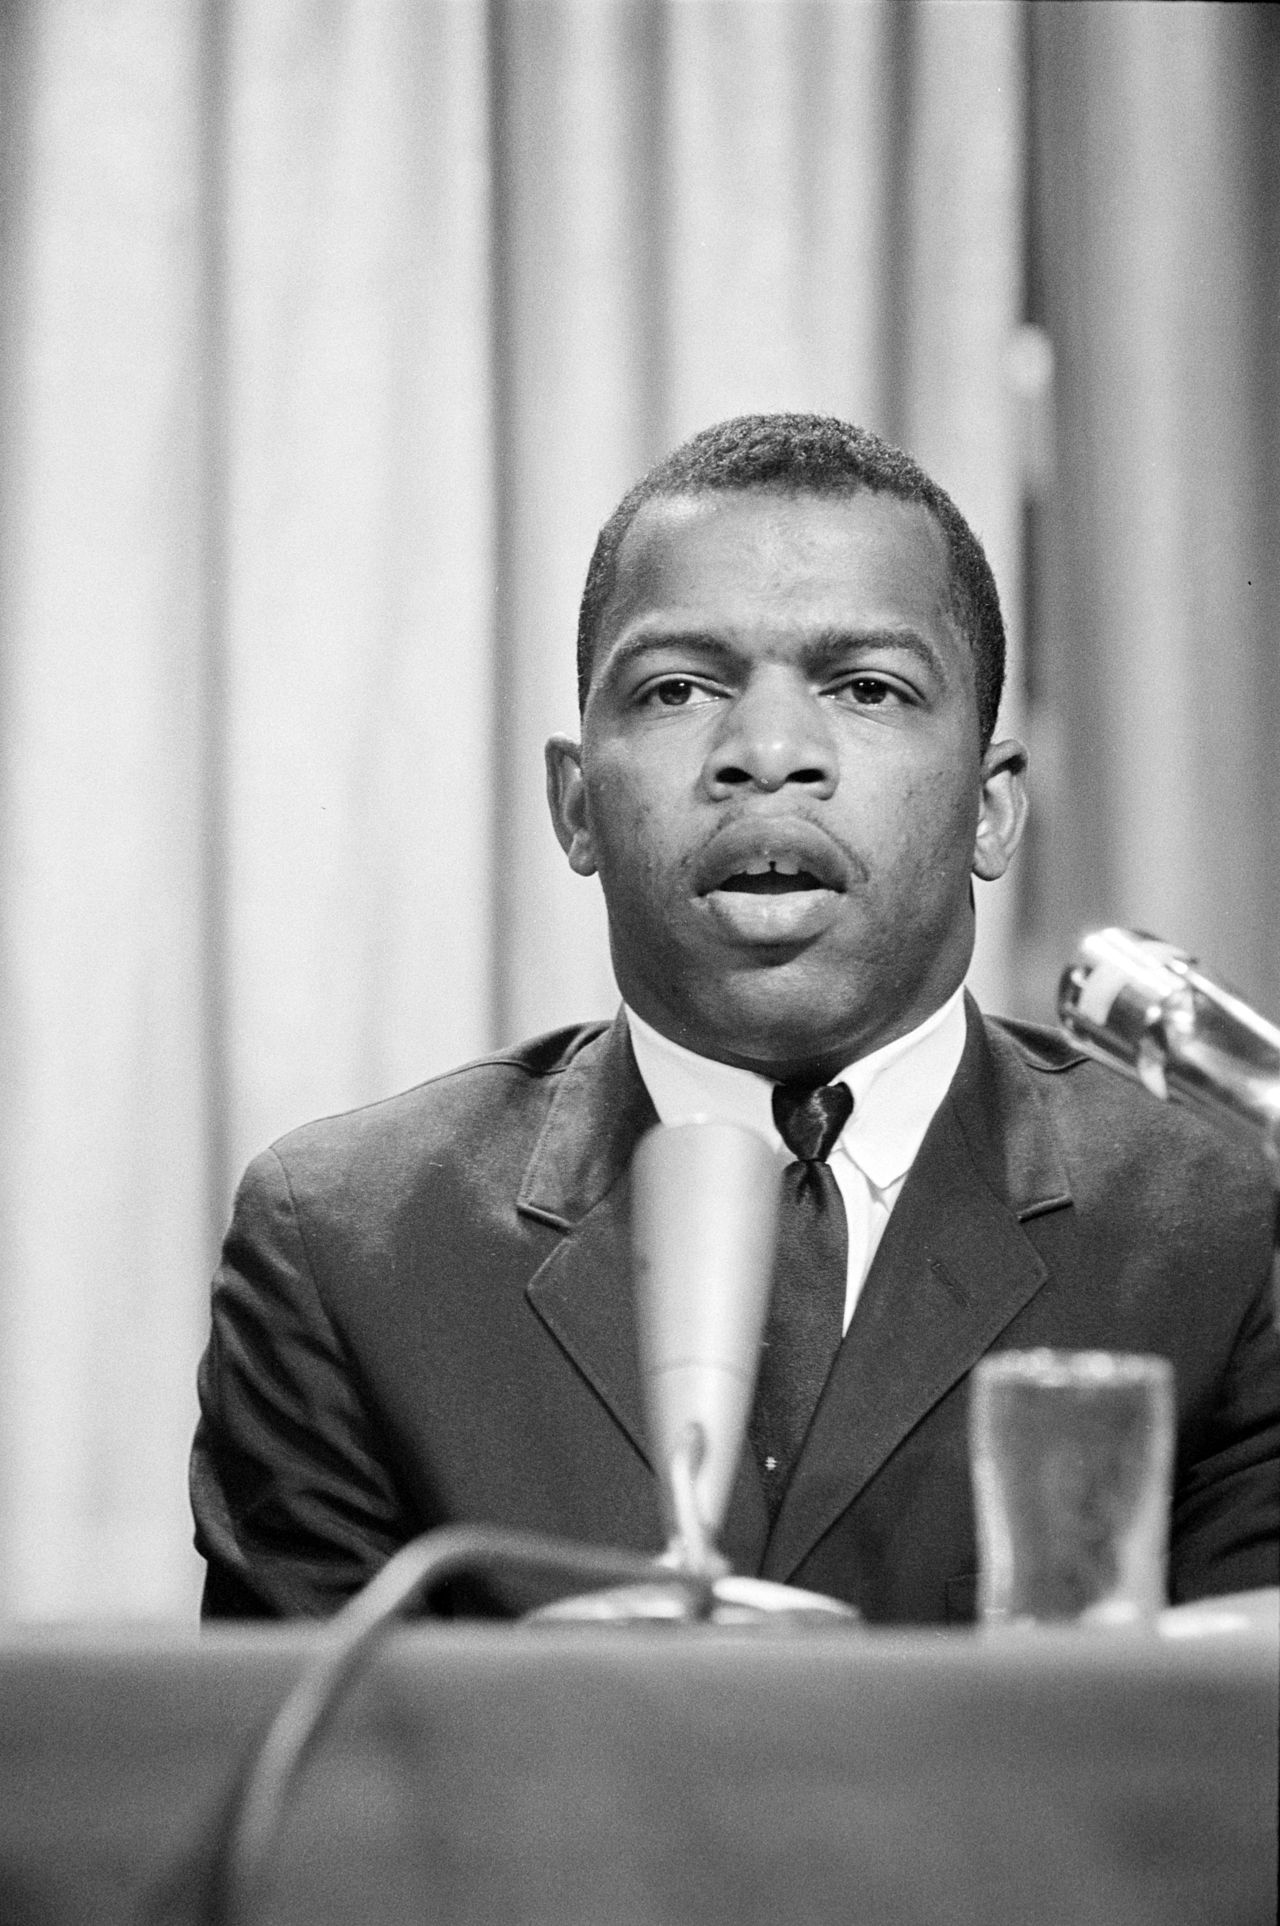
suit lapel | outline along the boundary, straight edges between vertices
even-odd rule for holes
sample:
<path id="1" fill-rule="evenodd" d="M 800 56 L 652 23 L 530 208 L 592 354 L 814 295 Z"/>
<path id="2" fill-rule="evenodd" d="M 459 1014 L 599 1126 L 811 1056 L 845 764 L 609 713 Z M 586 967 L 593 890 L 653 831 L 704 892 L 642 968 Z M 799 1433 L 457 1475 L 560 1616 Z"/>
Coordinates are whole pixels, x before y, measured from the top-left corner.
<path id="1" fill-rule="evenodd" d="M 972 1367 L 1043 1282 L 1046 1268 L 1022 1228 L 1021 1220 L 1070 1203 L 1055 1133 L 1026 1069 L 1001 1033 L 989 1031 L 971 1003 L 966 1049 L 951 1090 L 932 1123 L 888 1225 L 776 1521 L 762 1568 L 767 1577 L 787 1579 L 921 1419 Z"/>
<path id="2" fill-rule="evenodd" d="M 564 1071 L 516 1201 L 519 1210 L 564 1234 L 530 1281 L 526 1293 L 530 1304 L 642 1454 L 646 1446 L 635 1350 L 629 1248 L 630 1160 L 640 1136 L 658 1120 L 633 1060 L 624 1017 L 621 1012 L 612 1027 L 583 1048 Z"/>
<path id="3" fill-rule="evenodd" d="M 528 1302 L 647 1464 L 649 1452 L 637 1350 L 630 1237 L 631 1159 L 640 1137 L 658 1121 L 634 1059 L 624 1016 L 585 1047 L 565 1070 L 516 1202 L 520 1211 L 564 1234 L 526 1286 Z M 766 1515 L 754 1463 L 744 1451 L 722 1536 L 724 1550 L 737 1569 L 756 1570 L 765 1545 Z"/>

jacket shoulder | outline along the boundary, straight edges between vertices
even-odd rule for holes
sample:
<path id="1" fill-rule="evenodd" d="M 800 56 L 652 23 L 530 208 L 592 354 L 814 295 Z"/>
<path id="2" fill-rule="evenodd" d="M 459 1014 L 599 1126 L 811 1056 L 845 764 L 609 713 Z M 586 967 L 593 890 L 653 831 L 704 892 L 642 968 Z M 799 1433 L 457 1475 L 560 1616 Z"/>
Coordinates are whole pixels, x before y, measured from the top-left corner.
<path id="1" fill-rule="evenodd" d="M 605 1022 L 567 1026 L 468 1062 L 390 1097 L 304 1124 L 274 1141 L 250 1169 L 267 1162 L 282 1166 L 294 1191 L 322 1190 L 334 1180 L 383 1188 L 403 1179 L 407 1168 L 458 1166 L 475 1157 L 490 1168 L 505 1145 L 516 1160 L 529 1153 L 564 1072 L 596 1054 L 610 1029 Z"/>
<path id="2" fill-rule="evenodd" d="M 1244 1213 L 1255 1223 L 1269 1227 L 1273 1192 L 1261 1146 L 1225 1129 L 1183 1103 L 1159 1101 L 1137 1081 L 1086 1053 L 1064 1034 L 1039 1024 L 984 1016 L 983 1020 L 992 1055 L 1016 1076 L 1027 1076 L 1052 1124 L 1080 1203 L 1099 1184 L 1118 1197 L 1131 1185 L 1134 1199 L 1148 1188 L 1164 1194 L 1166 1206 L 1192 1198 L 1207 1215 Z"/>
<path id="3" fill-rule="evenodd" d="M 984 1014 L 982 1019 L 989 1037 L 993 1034 L 1013 1049 L 1019 1059 L 1030 1069 L 1054 1073 L 1071 1069 L 1094 1062 L 1063 1033 L 1042 1024 L 1001 1017 L 992 1017 Z"/>

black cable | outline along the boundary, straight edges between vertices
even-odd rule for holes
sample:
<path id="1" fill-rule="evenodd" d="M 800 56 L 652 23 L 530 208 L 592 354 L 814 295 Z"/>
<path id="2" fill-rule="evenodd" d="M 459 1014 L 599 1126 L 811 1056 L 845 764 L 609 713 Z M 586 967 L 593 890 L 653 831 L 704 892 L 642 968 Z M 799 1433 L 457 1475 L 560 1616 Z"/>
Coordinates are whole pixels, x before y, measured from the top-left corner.
<path id="1" fill-rule="evenodd" d="M 303 1772 L 340 1703 L 380 1641 L 408 1606 L 445 1578 L 459 1571 L 497 1566 L 550 1571 L 595 1585 L 661 1581 L 689 1586 L 693 1617 L 708 1616 L 713 1598 L 710 1580 L 660 1570 L 652 1558 L 493 1527 L 447 1527 L 412 1540 L 323 1628 L 318 1649 L 237 1774 L 218 1828 L 206 1893 L 205 1926 L 251 1926 L 270 1868 L 270 1861 L 291 1800 Z"/>

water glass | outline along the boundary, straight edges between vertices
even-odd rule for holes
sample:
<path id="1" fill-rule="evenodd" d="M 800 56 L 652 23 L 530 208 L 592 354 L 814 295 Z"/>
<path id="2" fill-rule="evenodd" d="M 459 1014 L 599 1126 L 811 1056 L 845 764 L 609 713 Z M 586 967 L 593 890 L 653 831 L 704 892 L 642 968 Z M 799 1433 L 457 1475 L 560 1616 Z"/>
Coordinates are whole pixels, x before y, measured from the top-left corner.
<path id="1" fill-rule="evenodd" d="M 979 1547 L 979 1614 L 986 1627 L 1067 1623 L 1111 1627 L 1151 1624 L 1164 1604 L 1174 1429 L 1173 1369 L 1166 1359 L 1106 1352 L 1003 1351 L 985 1358 L 974 1371 L 970 1411 L 970 1445 Z"/>

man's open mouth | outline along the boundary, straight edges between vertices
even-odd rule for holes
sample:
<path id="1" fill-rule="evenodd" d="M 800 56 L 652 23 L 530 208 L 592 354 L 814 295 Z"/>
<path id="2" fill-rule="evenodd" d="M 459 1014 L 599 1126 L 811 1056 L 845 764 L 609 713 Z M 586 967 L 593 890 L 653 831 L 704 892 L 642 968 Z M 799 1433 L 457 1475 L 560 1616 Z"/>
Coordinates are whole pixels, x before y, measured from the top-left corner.
<path id="1" fill-rule="evenodd" d="M 773 953 L 806 944 L 822 934 L 838 916 L 847 881 L 842 854 L 831 838 L 803 819 L 780 820 L 745 818 L 726 826 L 705 851 L 694 882 L 713 919 L 730 943 Z"/>
<path id="2" fill-rule="evenodd" d="M 728 825 L 704 848 L 693 878 L 699 894 L 720 892 L 732 895 L 780 896 L 827 891 L 843 892 L 846 886 L 846 861 L 833 839 L 802 819 L 773 820 L 747 817 Z"/>
<path id="3" fill-rule="evenodd" d="M 792 869 L 772 864 L 762 869 L 745 869 L 731 874 L 717 885 L 721 890 L 741 893 L 771 895 L 820 889 L 827 886 L 815 875 L 805 868 Z"/>

